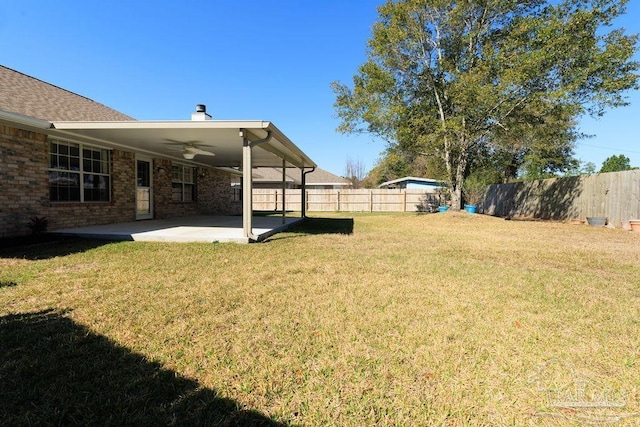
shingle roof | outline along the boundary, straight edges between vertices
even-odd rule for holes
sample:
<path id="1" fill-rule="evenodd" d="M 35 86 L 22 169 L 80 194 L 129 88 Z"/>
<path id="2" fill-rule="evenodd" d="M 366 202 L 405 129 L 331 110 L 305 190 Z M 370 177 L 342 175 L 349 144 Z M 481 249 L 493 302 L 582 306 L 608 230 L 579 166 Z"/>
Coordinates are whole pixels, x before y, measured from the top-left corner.
<path id="1" fill-rule="evenodd" d="M 126 115 L 85 97 L 0 65 L 0 110 L 11 112 L 49 121 L 129 121 L 134 119 Z"/>
<path id="2" fill-rule="evenodd" d="M 306 184 L 337 184 L 348 185 L 350 184 L 348 180 L 344 178 L 340 177 L 320 168 L 316 168 L 314 171 L 306 175 Z M 299 169 L 294 176 L 300 176 Z"/>
<path id="3" fill-rule="evenodd" d="M 254 169 L 253 178 L 253 182 L 262 182 L 266 183 L 277 182 L 282 182 L 282 168 L 266 167 L 258 167 Z M 295 182 L 296 180 L 289 175 L 288 169 L 285 173 L 286 176 L 285 179 L 286 182 Z"/>
<path id="4" fill-rule="evenodd" d="M 308 173 L 306 176 L 306 184 L 309 185 L 329 184 L 336 185 L 349 185 L 349 181 L 344 178 L 335 175 L 325 170 L 317 168 L 312 172 Z M 273 182 L 277 183 L 282 181 L 282 168 L 276 168 L 260 167 L 255 170 L 254 182 Z M 288 168 L 285 173 L 287 182 L 294 182 L 297 184 L 301 184 L 301 173 L 299 169 L 295 168 Z"/>

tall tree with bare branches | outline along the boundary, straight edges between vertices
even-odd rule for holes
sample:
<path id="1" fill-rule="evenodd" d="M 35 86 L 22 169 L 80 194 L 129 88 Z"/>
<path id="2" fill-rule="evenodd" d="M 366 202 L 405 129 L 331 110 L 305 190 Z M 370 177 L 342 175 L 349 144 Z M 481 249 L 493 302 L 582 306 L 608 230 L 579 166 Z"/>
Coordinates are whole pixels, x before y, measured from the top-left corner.
<path id="1" fill-rule="evenodd" d="M 350 183 L 352 189 L 358 189 L 362 187 L 362 184 L 366 176 L 366 168 L 363 162 L 359 159 L 353 159 L 349 157 L 346 161 L 345 168 L 345 177 Z"/>

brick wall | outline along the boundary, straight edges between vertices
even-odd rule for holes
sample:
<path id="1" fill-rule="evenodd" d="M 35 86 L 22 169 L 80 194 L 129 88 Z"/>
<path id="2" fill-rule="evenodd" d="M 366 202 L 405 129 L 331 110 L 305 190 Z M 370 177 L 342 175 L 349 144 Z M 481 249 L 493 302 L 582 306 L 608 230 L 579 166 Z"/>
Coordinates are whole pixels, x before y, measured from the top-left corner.
<path id="1" fill-rule="evenodd" d="M 135 171 L 136 159 L 134 153 L 115 149 L 111 151 L 111 202 L 79 203 L 51 203 L 49 199 L 48 178 L 48 143 L 46 135 L 0 124 L 0 238 L 30 234 L 28 226 L 30 217 L 45 216 L 49 222 L 49 230 L 130 221 L 135 220 Z M 197 168 L 197 201 L 190 203 L 172 202 L 171 197 L 171 160 L 155 158 L 153 162 L 154 218 L 165 218 L 201 214 L 241 214 L 241 203 L 232 201 L 231 175 L 212 168 Z"/>
<path id="2" fill-rule="evenodd" d="M 198 167 L 195 172 L 196 190 L 196 202 L 177 202 L 172 200 L 171 175 L 172 161 L 164 159 L 154 159 L 154 215 L 157 219 L 194 215 L 238 215 L 242 213 L 242 206 L 240 202 L 233 202 L 233 191 L 231 185 L 232 176 L 222 171 L 211 168 Z"/>
<path id="3" fill-rule="evenodd" d="M 0 124 L 0 237 L 9 237 L 29 234 L 30 217 L 47 217 L 49 230 L 135 220 L 135 169 L 134 154 L 117 150 L 112 150 L 111 168 L 112 202 L 76 203 L 52 203 L 49 199 L 48 164 L 49 145 L 46 135 Z"/>
<path id="4" fill-rule="evenodd" d="M 45 135 L 0 124 L 0 237 L 12 236 L 26 234 L 30 231 L 27 227 L 30 217 L 47 215 L 46 208 L 49 203 L 47 166 L 48 148 Z"/>
<path id="5" fill-rule="evenodd" d="M 45 214 L 49 220 L 49 229 L 53 230 L 62 228 L 77 227 L 131 221 L 135 220 L 135 157 L 133 153 L 113 149 L 111 153 L 111 179 L 112 193 L 110 202 L 72 203 L 66 203 L 48 202 L 48 179 L 46 175 L 44 188 L 46 193 L 47 206 Z"/>
<path id="6" fill-rule="evenodd" d="M 158 219 L 195 215 L 198 214 L 198 207 L 196 202 L 174 202 L 172 199 L 172 161 L 164 159 L 154 159 L 153 186 L 154 217 Z"/>
<path id="7" fill-rule="evenodd" d="M 232 179 L 232 175 L 215 169 L 205 168 L 198 168 L 197 173 L 197 198 L 200 208 L 200 214 L 207 215 L 240 215 L 242 212 L 242 206 L 241 202 L 233 202 L 233 190 L 231 186 Z"/>

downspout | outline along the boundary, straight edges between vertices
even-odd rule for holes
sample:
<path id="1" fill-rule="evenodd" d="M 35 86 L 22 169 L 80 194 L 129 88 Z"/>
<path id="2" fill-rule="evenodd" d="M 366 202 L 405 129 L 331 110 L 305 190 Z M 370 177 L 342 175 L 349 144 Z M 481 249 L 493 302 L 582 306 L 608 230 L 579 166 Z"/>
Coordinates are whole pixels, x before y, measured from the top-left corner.
<path id="1" fill-rule="evenodd" d="M 252 233 L 252 221 L 253 207 L 252 200 L 253 196 L 252 173 L 252 149 L 256 146 L 271 140 L 272 136 L 272 132 L 269 129 L 265 138 L 253 141 L 249 141 L 248 136 L 248 131 L 245 129 L 240 129 L 240 135 L 243 139 L 243 236 L 252 241 L 257 241 L 258 237 Z"/>
<path id="2" fill-rule="evenodd" d="M 283 157 L 282 162 L 282 224 L 284 225 L 286 222 L 286 161 Z"/>
<path id="3" fill-rule="evenodd" d="M 311 173 L 317 168 L 313 167 L 308 171 L 305 172 L 303 166 L 302 171 L 302 180 L 301 201 L 302 205 L 301 206 L 301 216 L 302 218 L 306 218 L 306 174 Z"/>

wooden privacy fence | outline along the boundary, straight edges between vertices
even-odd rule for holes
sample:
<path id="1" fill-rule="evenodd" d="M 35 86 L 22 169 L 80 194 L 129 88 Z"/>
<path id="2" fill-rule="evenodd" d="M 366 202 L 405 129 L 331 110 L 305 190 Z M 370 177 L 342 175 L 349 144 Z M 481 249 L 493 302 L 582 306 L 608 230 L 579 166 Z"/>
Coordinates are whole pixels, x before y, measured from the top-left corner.
<path id="1" fill-rule="evenodd" d="M 317 189 L 308 189 L 306 193 L 306 210 L 310 212 L 314 211 L 319 212 L 337 211 L 350 212 L 408 212 L 431 211 L 437 210 L 438 203 L 437 194 L 433 191 L 418 190 L 378 189 L 370 189 L 342 190 L 332 189 L 325 190 Z M 282 189 L 253 189 L 253 206 L 254 210 L 271 211 L 282 211 Z M 285 193 L 286 203 L 285 208 L 289 211 L 301 211 L 301 189 L 286 189 Z"/>
<path id="2" fill-rule="evenodd" d="M 552 179 L 504 184 L 489 185 L 480 208 L 481 212 L 499 216 L 522 216 L 535 218 L 560 220 L 581 219 L 594 216 L 606 216 L 610 225 L 617 227 L 625 226 L 629 219 L 640 219 L 640 170 L 628 171 Z"/>
<path id="3" fill-rule="evenodd" d="M 593 216 L 606 216 L 609 223 L 617 227 L 625 226 L 629 219 L 640 219 L 640 170 L 627 171 L 523 182 L 491 185 L 487 189 L 482 201 L 478 207 L 480 213 L 506 217 L 515 216 L 557 220 L 583 219 Z M 306 210 L 310 212 L 336 211 L 351 212 L 432 212 L 437 210 L 438 203 L 438 195 L 435 191 L 386 189 L 330 190 L 306 189 Z M 255 210 L 270 211 L 282 211 L 282 189 L 253 189 L 253 206 Z M 285 193 L 287 211 L 301 211 L 301 189 L 287 189 Z"/>

